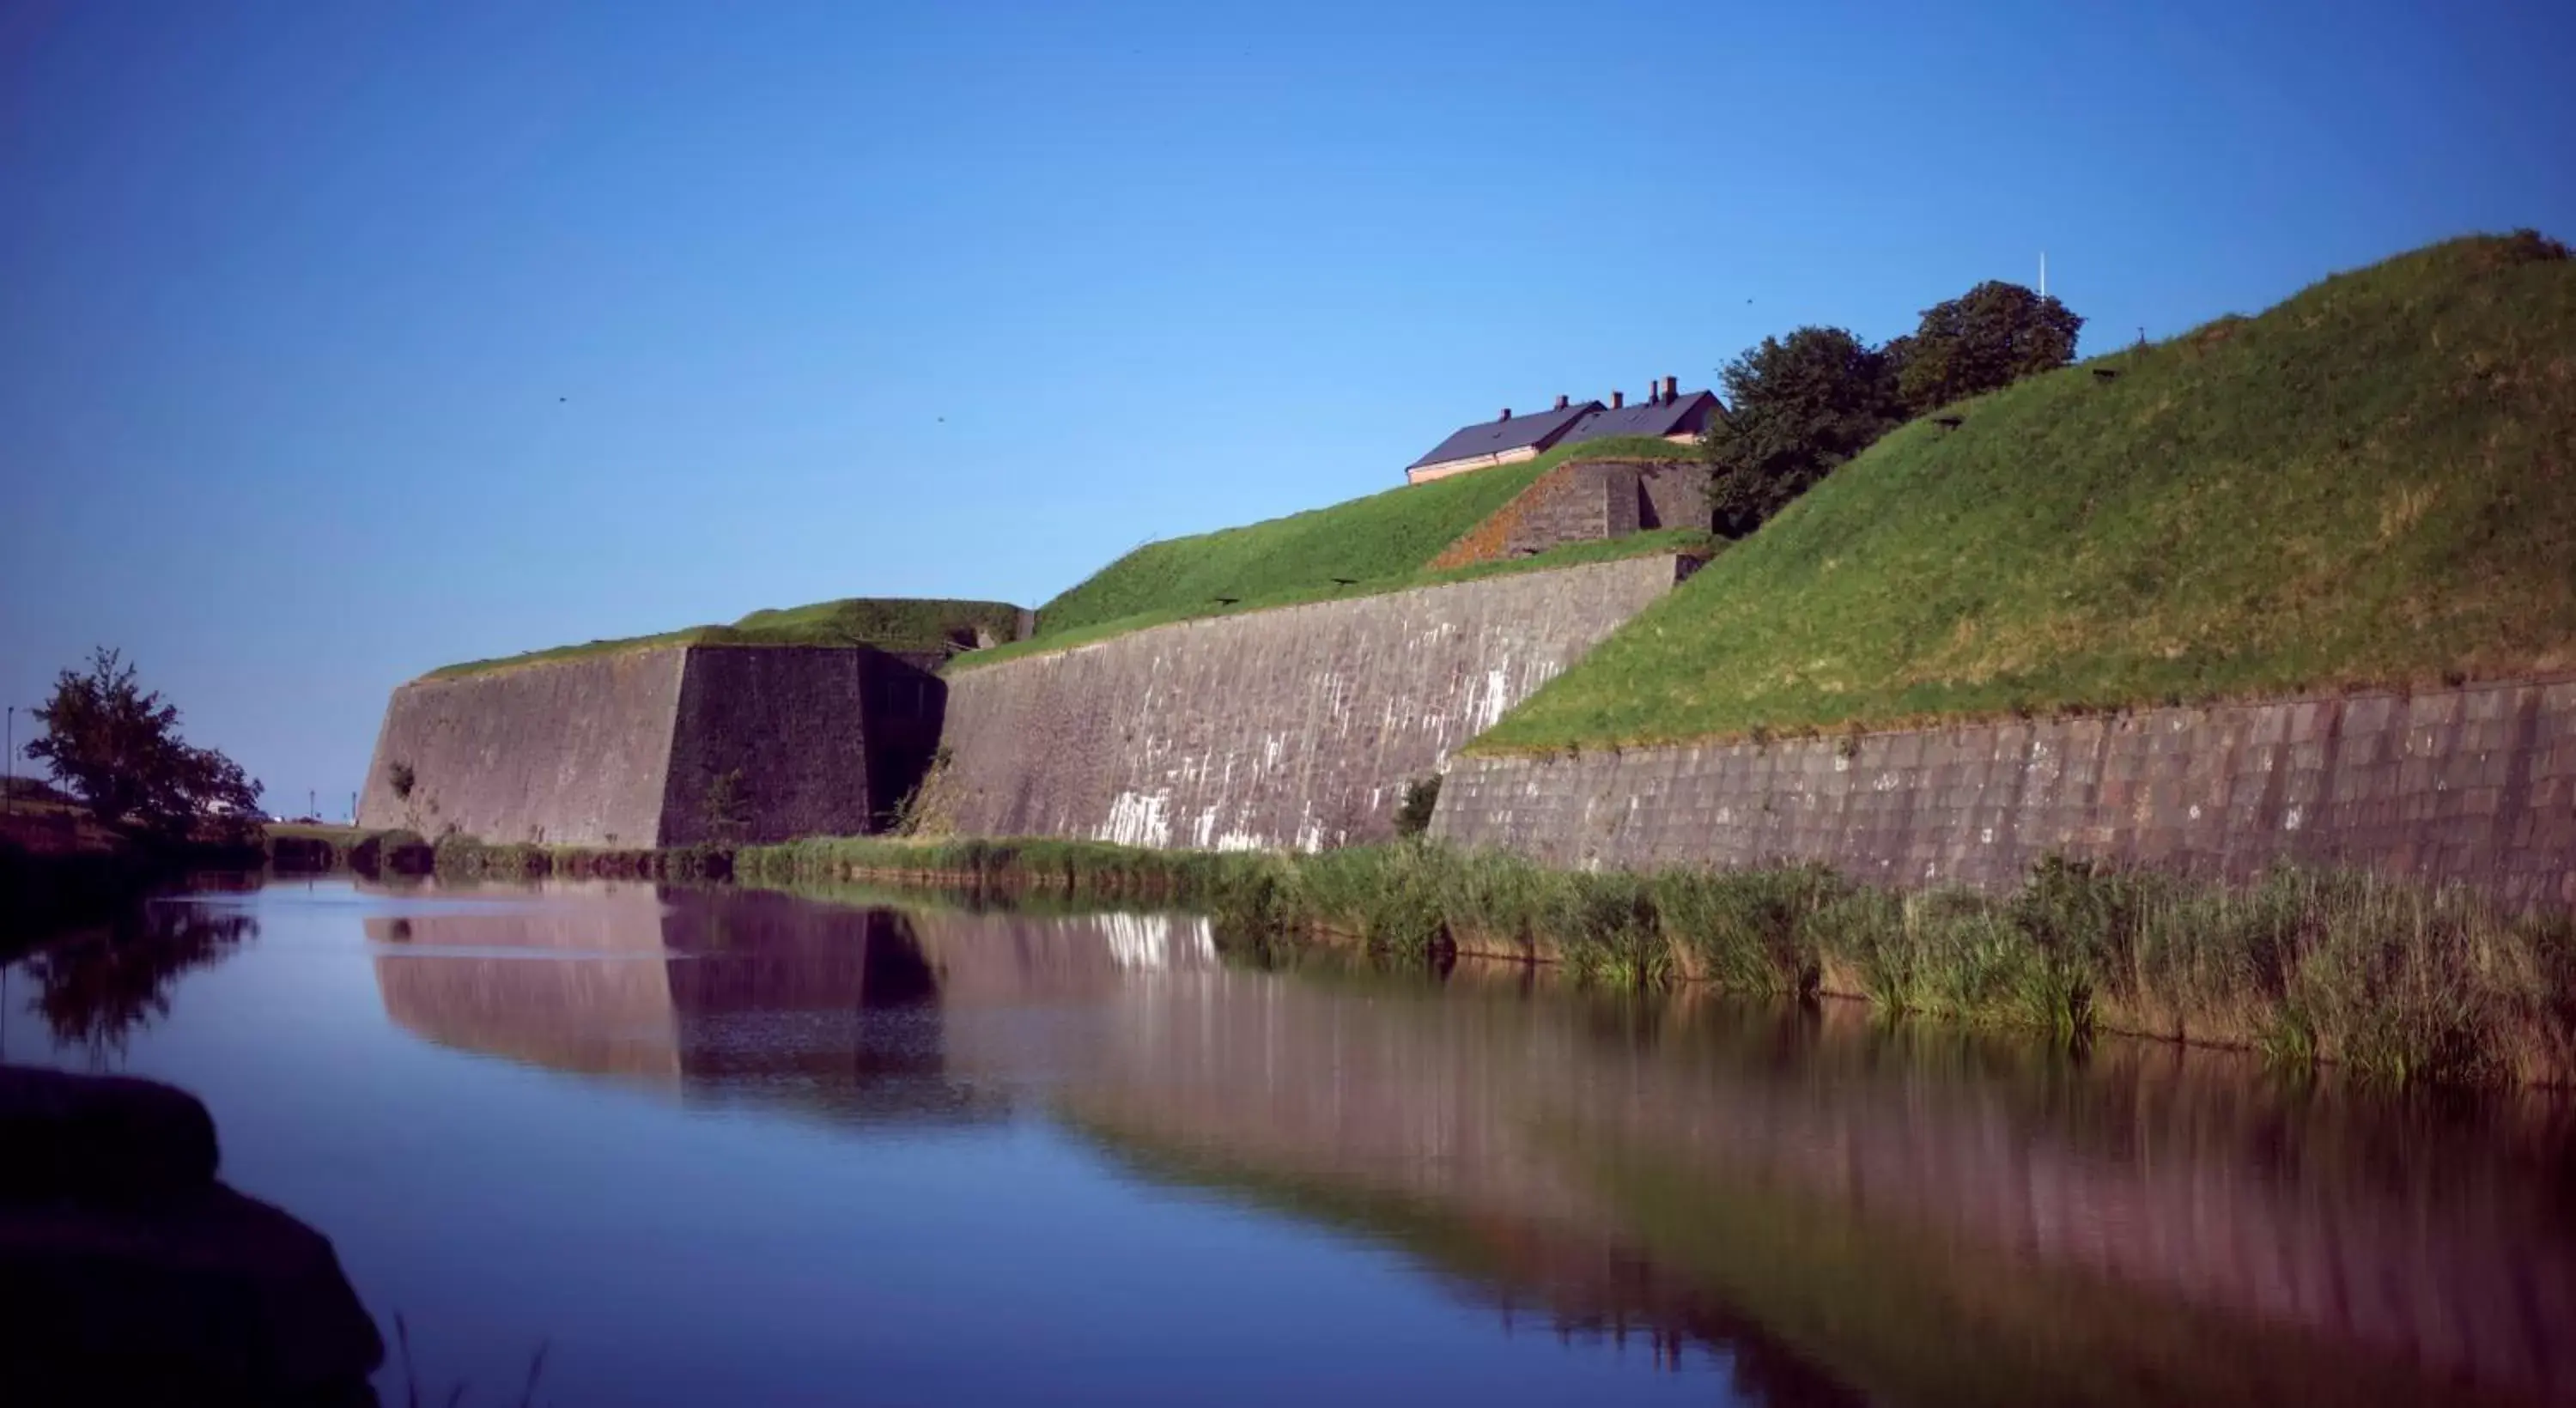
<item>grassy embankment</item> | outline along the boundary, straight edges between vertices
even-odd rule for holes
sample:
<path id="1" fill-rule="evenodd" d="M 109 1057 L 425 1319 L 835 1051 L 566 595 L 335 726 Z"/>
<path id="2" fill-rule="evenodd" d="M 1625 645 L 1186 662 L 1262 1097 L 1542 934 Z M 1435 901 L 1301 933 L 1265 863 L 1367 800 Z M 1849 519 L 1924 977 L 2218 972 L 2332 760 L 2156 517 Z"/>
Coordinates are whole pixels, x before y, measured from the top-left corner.
<path id="1" fill-rule="evenodd" d="M 2290 1064 L 2336 1063 L 2400 1082 L 2563 1084 L 2576 1079 L 2576 918 L 2500 914 L 2463 890 L 2431 891 L 2353 875 L 2282 871 L 2251 884 L 2215 884 L 2049 863 L 2006 896 L 1947 889 L 1905 894 L 1855 885 L 1823 869 L 1579 873 L 1549 870 L 1497 853 L 1462 854 L 1414 843 L 1303 855 L 1156 851 L 1077 841 L 906 841 L 851 837 L 743 849 L 733 856 L 734 874 L 751 883 L 814 883 L 861 877 L 1050 889 L 1107 899 L 1188 905 L 1215 913 L 1235 940 L 1257 946 L 1318 934 L 1347 936 L 1390 958 L 1418 958 L 1444 948 L 1563 963 L 1588 980 L 1634 985 L 1698 980 L 1745 992 L 1862 997 L 1885 1012 L 2043 1029 L 2074 1037 L 2104 1031 L 2259 1050 Z"/>
<path id="2" fill-rule="evenodd" d="M 1039 608 L 1039 630 L 1031 640 L 962 656 L 948 666 L 952 673 L 1023 655 L 1051 651 L 1169 622 L 1392 591 L 1492 575 L 1674 551 L 1712 553 L 1717 542 L 1710 534 L 1671 530 L 1569 547 L 1525 559 L 1435 571 L 1427 567 L 1433 558 L 1560 463 L 1581 458 L 1688 459 L 1697 449 L 1650 439 L 1613 438 L 1553 450 L 1532 460 L 1391 490 L 1332 506 L 1237 528 L 1149 543 L 1128 553 Z"/>
<path id="3" fill-rule="evenodd" d="M 979 628 L 1006 642 L 1016 633 L 1019 608 L 1005 603 L 934 599 L 849 598 L 796 607 L 756 611 L 731 624 L 698 626 L 647 636 L 600 640 L 445 666 L 430 672 L 428 678 L 447 678 L 509 667 L 642 649 L 683 645 L 785 646 L 867 644 L 889 651 L 936 652 L 962 639 L 970 640 Z"/>
<path id="4" fill-rule="evenodd" d="M 257 868 L 264 860 L 258 839 L 207 829 L 192 837 L 176 838 L 118 828 L 98 821 L 83 806 L 20 779 L 0 817 L 0 954 L 55 928 L 101 917 L 177 880 L 193 869 Z"/>
<path id="5" fill-rule="evenodd" d="M 2576 669 L 2576 261 L 2537 236 L 2458 239 L 2325 280 L 2254 319 L 2226 318 L 2166 343 L 2115 352 L 1950 408 L 1956 429 L 1925 417 L 1892 433 L 1626 627 L 1470 745 L 1471 751 L 1531 750 L 1897 727 L 2014 714 L 2081 712 L 2367 686 L 2430 685 Z"/>

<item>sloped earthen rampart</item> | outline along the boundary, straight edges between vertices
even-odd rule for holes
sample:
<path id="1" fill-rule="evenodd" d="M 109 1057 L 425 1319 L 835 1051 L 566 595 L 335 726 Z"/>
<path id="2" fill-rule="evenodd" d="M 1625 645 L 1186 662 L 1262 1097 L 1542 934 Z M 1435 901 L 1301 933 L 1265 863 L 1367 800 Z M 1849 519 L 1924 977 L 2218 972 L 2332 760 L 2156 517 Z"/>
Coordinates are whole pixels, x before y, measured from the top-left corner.
<path id="1" fill-rule="evenodd" d="M 1694 562 L 1666 554 L 1165 625 L 1068 650 L 965 670 L 949 677 L 943 745 L 950 760 L 925 798 L 928 819 L 962 834 L 1080 836 L 1157 847 L 1234 848 L 1332 845 L 1386 837 L 1408 781 L 1432 773 L 1449 754 L 1675 584 Z"/>
<path id="2" fill-rule="evenodd" d="M 2510 903 L 2576 907 L 2576 679 L 2142 711 L 2128 716 L 2006 722 L 1839 738 L 1587 751 L 1575 756 L 1469 756 L 1456 760 L 1446 778 L 1431 832 L 1455 845 L 1506 849 L 1555 866 L 1629 868 L 1817 862 L 1884 884 L 2008 887 L 2049 852 L 2132 866 L 2242 878 L 2280 860 L 2475 886 Z"/>

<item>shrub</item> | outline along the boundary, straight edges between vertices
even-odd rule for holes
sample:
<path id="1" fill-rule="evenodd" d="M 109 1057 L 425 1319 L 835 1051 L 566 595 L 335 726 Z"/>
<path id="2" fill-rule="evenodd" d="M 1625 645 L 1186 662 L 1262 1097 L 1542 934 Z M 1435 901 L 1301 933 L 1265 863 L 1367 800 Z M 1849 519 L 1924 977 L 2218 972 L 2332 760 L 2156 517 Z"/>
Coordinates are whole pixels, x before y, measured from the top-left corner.
<path id="1" fill-rule="evenodd" d="M 1432 820 L 1442 785 L 1442 777 L 1436 773 L 1409 783 L 1394 819 L 1394 828 L 1399 837 L 1419 836 L 1426 832 Z"/>

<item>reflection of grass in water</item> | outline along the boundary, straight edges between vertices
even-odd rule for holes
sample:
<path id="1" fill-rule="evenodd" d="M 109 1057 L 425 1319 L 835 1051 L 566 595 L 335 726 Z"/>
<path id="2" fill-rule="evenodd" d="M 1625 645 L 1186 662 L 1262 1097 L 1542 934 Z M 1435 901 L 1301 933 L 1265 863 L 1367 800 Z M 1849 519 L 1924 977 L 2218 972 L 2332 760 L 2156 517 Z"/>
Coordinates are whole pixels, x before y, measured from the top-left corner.
<path id="1" fill-rule="evenodd" d="M 1684 1339 L 1705 1341 L 1729 1355 L 1736 1386 L 1755 1402 L 1831 1404 L 1851 1397 L 1836 1377 L 1768 1334 L 1767 1328 L 1667 1280 L 1632 1251 L 1611 1245 L 1598 1227 L 1558 1224 L 1363 1185 L 1358 1178 L 1270 1168 L 1130 1125 L 1105 1109 L 1068 1100 L 1058 1105 L 1058 1120 L 1125 1170 L 1160 1183 L 1201 1190 L 1241 1204 L 1358 1236 L 1375 1246 L 1394 1249 L 1467 1295 L 1511 1306 L 1519 1295 L 1542 1299 L 1556 1331 L 1619 1335 L 1651 1333 L 1677 1351 Z"/>
<path id="2" fill-rule="evenodd" d="M 1472 1221 L 1429 1198 L 1361 1187 L 1338 1186 L 1315 1175 L 1265 1169 L 1243 1158 L 1226 1156 L 1204 1147 L 1174 1143 L 1129 1126 L 1097 1102 L 1067 1095 L 1056 1107 L 1057 1120 L 1123 1169 L 1153 1182 L 1201 1190 L 1251 1207 L 1287 1214 L 1413 1254 L 1453 1278 L 1469 1284 L 1492 1284 L 1505 1279 L 1508 1259 Z"/>
<path id="3" fill-rule="evenodd" d="M 398 1311 L 395 1316 L 396 1335 L 405 1393 L 405 1408 L 421 1408 L 422 1400 L 405 1317 Z M 532 1355 L 518 1402 L 518 1408 L 532 1408 L 551 1346 L 550 1340 L 540 1340 Z M 442 1402 L 445 1408 L 460 1408 L 466 1399 L 468 1385 L 461 1379 L 453 1384 Z"/>
<path id="4" fill-rule="evenodd" d="M 741 888 L 770 891 L 810 902 L 842 908 L 895 910 L 944 914 L 1001 914 L 1046 917 L 1075 917 L 1138 912 L 1135 904 L 1046 890 L 1003 891 L 959 886 L 894 884 L 806 877 L 788 878 L 749 876 L 738 881 Z"/>
<path id="5" fill-rule="evenodd" d="M 1601 1159 L 1598 1183 L 1654 1257 L 1884 1402 L 1919 1405 L 2033 1402 L 2098 1404 L 2251 1403 L 2409 1404 L 2489 1401 L 2482 1396 L 2419 1380 L 2396 1360 L 2304 1332 L 2185 1305 L 2081 1271 L 2046 1268 L 2002 1254 L 1974 1252 L 1895 1223 L 1866 1220 L 1820 1196 L 1676 1165 L 1629 1149 Z"/>

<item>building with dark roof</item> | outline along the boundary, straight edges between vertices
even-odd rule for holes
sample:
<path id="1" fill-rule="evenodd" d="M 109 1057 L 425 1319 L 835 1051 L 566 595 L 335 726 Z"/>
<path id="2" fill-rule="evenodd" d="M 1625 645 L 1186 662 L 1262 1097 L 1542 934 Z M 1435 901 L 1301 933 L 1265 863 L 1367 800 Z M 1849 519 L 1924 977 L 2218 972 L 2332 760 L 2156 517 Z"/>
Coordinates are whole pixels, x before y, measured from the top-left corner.
<path id="1" fill-rule="evenodd" d="M 1518 418 L 1506 407 L 1496 421 L 1463 426 L 1406 468 L 1408 483 L 1421 483 L 1473 470 L 1529 459 L 1557 446 L 1604 438 L 1639 436 L 1686 442 L 1698 437 L 1716 411 L 1717 399 L 1711 391 L 1678 392 L 1678 378 L 1668 376 L 1650 383 L 1648 399 L 1630 406 L 1621 391 L 1613 391 L 1608 406 L 1598 401 L 1574 403 L 1560 394 L 1553 409 Z"/>
<path id="2" fill-rule="evenodd" d="M 1406 470 L 1408 482 L 1419 483 L 1467 471 L 1531 458 L 1551 447 L 1588 414 L 1603 409 L 1598 401 L 1570 404 L 1566 396 L 1558 396 L 1555 407 L 1545 412 L 1516 418 L 1508 407 L 1502 410 L 1497 421 L 1467 425 L 1453 433 L 1411 465 Z"/>

